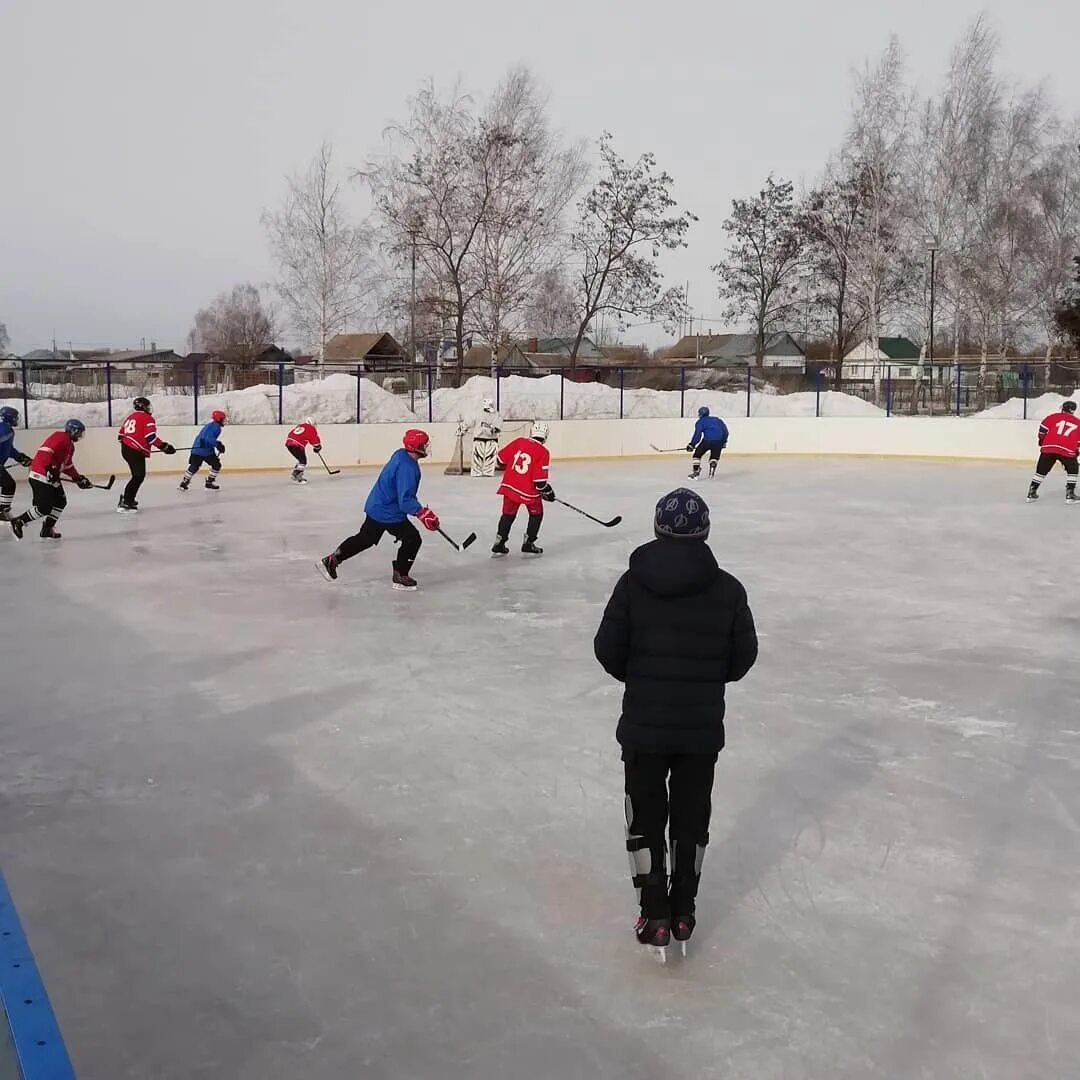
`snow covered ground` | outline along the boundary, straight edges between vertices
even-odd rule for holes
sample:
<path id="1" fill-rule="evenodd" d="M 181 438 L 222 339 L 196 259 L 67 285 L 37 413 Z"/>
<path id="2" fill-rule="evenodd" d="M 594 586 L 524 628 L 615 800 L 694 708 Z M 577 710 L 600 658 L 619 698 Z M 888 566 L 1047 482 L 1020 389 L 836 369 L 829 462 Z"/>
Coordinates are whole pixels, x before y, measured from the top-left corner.
<path id="1" fill-rule="evenodd" d="M 134 520 L 114 514 L 115 494 L 73 492 L 60 546 L 0 537 L 0 581 L 8 618 L 0 662 L 0 856 L 82 1080 L 336 1080 L 358 1076 L 399 1080 L 722 1080 L 1073 1077 L 1080 1034 L 1080 885 L 1073 855 L 1080 830 L 1080 740 L 1073 590 L 1056 554 L 1080 521 L 1054 478 L 1039 505 L 1024 505 L 1028 467 L 873 461 L 733 459 L 700 488 L 713 506 L 713 550 L 746 583 L 761 635 L 761 663 L 729 696 L 729 744 L 718 765 L 713 824 L 691 957 L 660 968 L 633 943 L 616 726 L 620 693 L 591 658 L 591 640 L 607 595 L 635 545 L 648 538 L 654 499 L 685 480 L 683 459 L 563 465 L 552 470 L 559 496 L 625 523 L 607 531 L 556 505 L 548 509 L 542 560 L 486 557 L 498 507 L 490 482 L 426 471 L 422 491 L 452 534 L 481 533 L 476 547 L 459 556 L 437 536 L 427 538 L 416 568 L 420 593 L 389 590 L 390 542 L 347 563 L 336 586 L 321 581 L 311 562 L 358 525 L 371 472 L 348 472 L 298 488 L 281 476 L 223 476 L 223 491 L 176 494 L 173 479 L 151 479 Z"/>
<path id="2" fill-rule="evenodd" d="M 1071 398 L 1076 399 L 1080 390 L 1067 393 L 1056 392 L 1029 398 L 1026 405 L 1027 418 L 1038 420 L 1054 412 L 1059 411 L 1062 401 Z M 997 419 L 1020 419 L 1024 417 L 1025 406 L 1023 398 L 1012 398 L 1001 404 L 984 410 L 977 414 L 978 418 Z"/>

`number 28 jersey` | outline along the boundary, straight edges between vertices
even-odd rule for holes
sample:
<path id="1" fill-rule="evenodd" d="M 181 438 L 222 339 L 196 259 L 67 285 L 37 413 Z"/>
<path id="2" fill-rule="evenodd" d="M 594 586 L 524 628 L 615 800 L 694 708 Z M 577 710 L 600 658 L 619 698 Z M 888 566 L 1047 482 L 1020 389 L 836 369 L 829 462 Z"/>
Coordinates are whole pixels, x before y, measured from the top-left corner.
<path id="1" fill-rule="evenodd" d="M 1080 450 L 1080 419 L 1077 415 L 1064 412 L 1057 412 L 1046 417 L 1042 422 L 1039 429 L 1039 443 L 1043 453 L 1057 454 L 1067 457 L 1077 457 Z"/>
<path id="2" fill-rule="evenodd" d="M 498 493 L 525 501 L 539 500 L 537 485 L 545 485 L 548 480 L 550 453 L 542 443 L 527 437 L 518 437 L 498 452 L 497 459 L 506 466 Z"/>

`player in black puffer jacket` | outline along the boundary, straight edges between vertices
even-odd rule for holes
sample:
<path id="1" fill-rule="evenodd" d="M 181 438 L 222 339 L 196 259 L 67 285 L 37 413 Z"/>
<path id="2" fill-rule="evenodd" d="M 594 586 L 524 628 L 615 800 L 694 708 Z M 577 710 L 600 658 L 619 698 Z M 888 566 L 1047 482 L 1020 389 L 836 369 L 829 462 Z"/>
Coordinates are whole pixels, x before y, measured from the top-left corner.
<path id="1" fill-rule="evenodd" d="M 677 940 L 687 941 L 695 925 L 695 902 L 708 830 L 715 762 L 724 742 L 725 684 L 740 680 L 755 663 L 759 644 L 743 584 L 720 568 L 706 542 L 710 520 L 704 499 L 688 489 L 677 489 L 657 503 L 654 527 L 657 539 L 635 550 L 607 605 L 594 642 L 595 655 L 607 672 L 626 685 L 616 737 L 622 746 L 626 786 L 627 842 L 642 907 L 635 931 L 643 944 L 665 946 L 673 932 Z M 669 894 L 665 858 L 669 817 L 672 870 Z"/>

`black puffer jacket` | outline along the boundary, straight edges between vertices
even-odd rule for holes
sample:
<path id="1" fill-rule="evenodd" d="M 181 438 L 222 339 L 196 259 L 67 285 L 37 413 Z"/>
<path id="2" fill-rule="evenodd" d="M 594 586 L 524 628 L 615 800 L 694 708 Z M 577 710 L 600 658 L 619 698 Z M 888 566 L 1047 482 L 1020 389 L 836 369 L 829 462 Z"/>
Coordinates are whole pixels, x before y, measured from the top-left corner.
<path id="1" fill-rule="evenodd" d="M 702 753 L 720 750 L 724 745 L 725 683 L 739 681 L 755 663 L 758 650 L 756 633 L 744 586 L 720 568 L 706 543 L 684 539 L 658 539 L 635 550 L 607 605 L 594 642 L 595 656 L 610 675 L 625 683 L 623 708 L 617 731 L 618 741 L 625 747 L 641 751 L 676 753 Z"/>

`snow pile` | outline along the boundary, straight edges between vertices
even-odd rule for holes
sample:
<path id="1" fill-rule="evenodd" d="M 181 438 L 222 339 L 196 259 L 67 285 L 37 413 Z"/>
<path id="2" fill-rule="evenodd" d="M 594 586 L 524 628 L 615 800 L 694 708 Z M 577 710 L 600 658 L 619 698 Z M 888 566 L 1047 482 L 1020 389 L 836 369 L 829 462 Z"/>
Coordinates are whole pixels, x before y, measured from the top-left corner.
<path id="1" fill-rule="evenodd" d="M 679 418 L 680 391 L 614 387 L 598 382 L 576 383 L 552 375 L 541 378 L 510 376 L 500 380 L 498 395 L 491 376 L 473 376 L 460 388 L 438 388 L 431 394 L 431 417 L 435 422 L 473 422 L 485 397 L 498 399 L 501 413 L 505 419 L 559 419 L 561 402 L 564 419 L 618 419 L 621 411 L 623 418 Z M 310 415 L 317 423 L 352 423 L 356 421 L 357 381 L 353 375 L 340 373 L 283 387 L 283 420 L 290 425 Z M 205 422 L 215 408 L 225 410 L 232 424 L 278 424 L 279 387 L 268 383 L 248 388 L 199 396 L 199 422 Z M 361 422 L 369 423 L 410 423 L 428 421 L 427 395 L 416 393 L 415 412 L 409 408 L 410 396 L 393 394 L 368 377 L 360 381 Z M 43 399 L 30 401 L 28 427 L 59 426 L 70 417 L 78 417 L 89 426 L 106 426 L 108 422 L 105 401 L 83 404 Z M 813 391 L 784 395 L 752 392 L 751 415 L 766 417 L 815 417 L 818 397 Z M 746 416 L 746 394 L 738 391 L 686 389 L 685 416 L 694 418 L 700 405 L 708 406 L 713 414 L 728 418 Z M 195 424 L 193 396 L 167 394 L 152 394 L 155 418 L 163 426 Z M 859 398 L 827 390 L 820 395 L 821 416 L 871 417 L 884 415 L 884 410 Z M 113 424 L 118 424 L 131 409 L 131 396 L 113 395 Z"/>
<path id="2" fill-rule="evenodd" d="M 1059 411 L 1062 402 L 1069 399 L 1077 400 L 1077 395 L 1080 391 L 1069 393 L 1048 393 L 1027 400 L 1027 419 L 1040 420 L 1047 415 Z M 999 419 L 1022 419 L 1024 415 L 1024 398 L 1014 397 L 999 405 L 991 407 L 974 414 L 974 418 Z"/>

